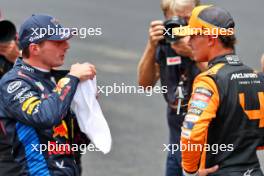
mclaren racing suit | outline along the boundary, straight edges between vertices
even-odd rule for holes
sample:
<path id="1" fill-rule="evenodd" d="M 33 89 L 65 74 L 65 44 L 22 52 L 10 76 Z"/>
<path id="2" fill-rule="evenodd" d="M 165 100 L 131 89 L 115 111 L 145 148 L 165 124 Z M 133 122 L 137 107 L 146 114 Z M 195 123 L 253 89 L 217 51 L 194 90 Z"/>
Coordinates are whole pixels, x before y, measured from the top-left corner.
<path id="1" fill-rule="evenodd" d="M 182 146 L 182 163 L 186 175 L 195 175 L 199 168 L 208 168 L 215 165 L 219 165 L 218 171 L 210 175 L 219 176 L 263 176 L 256 153 L 257 146 L 263 145 L 264 127 L 264 82 L 260 75 L 256 73 L 250 68 L 242 64 L 237 55 L 226 55 L 217 57 L 209 62 L 209 70 L 197 76 L 194 82 L 192 95 L 188 107 L 188 111 L 183 124 L 181 138 Z"/>
<path id="2" fill-rule="evenodd" d="M 79 129 L 76 128 L 76 122 L 70 110 L 70 105 L 79 81 L 75 76 L 67 75 L 56 83 L 57 71 L 44 72 L 32 67 L 25 63 L 21 59 L 17 59 L 13 69 L 3 76 L 0 82 L 0 94 L 1 98 L 0 102 L 1 138 L 1 145 L 8 149 L 5 157 L 9 157 L 11 152 L 14 163 L 19 164 L 20 168 L 17 175 L 50 176 L 76 176 L 80 175 L 80 170 L 78 166 L 79 157 L 77 152 L 73 152 L 71 147 L 73 143 L 80 139 L 80 135 L 76 136 Z M 9 159 L 1 159 L 0 164 L 2 165 L 9 164 L 4 161 L 11 161 L 10 157 Z"/>

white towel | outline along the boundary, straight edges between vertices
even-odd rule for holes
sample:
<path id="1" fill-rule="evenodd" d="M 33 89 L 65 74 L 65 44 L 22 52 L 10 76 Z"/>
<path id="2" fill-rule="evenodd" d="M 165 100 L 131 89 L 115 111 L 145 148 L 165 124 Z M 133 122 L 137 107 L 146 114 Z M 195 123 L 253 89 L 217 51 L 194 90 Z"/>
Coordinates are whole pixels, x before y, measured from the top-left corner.
<path id="1" fill-rule="evenodd" d="M 105 119 L 99 104 L 96 98 L 97 91 L 96 78 L 92 79 L 94 80 L 89 80 L 82 82 L 79 83 L 71 105 L 72 110 L 73 110 L 76 115 L 79 126 L 82 132 L 85 133 L 95 146 L 97 148 L 105 154 L 106 154 L 111 150 L 112 140 L 110 130 L 106 120 Z"/>

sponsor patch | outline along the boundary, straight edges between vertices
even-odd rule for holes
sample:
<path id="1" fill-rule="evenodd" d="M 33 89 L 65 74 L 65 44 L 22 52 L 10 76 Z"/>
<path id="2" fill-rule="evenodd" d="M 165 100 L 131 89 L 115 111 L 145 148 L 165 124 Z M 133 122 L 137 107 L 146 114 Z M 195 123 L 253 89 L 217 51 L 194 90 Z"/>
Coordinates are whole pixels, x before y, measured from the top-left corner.
<path id="1" fill-rule="evenodd" d="M 190 139 L 191 135 L 191 130 L 184 128 L 182 128 L 181 136 L 187 139 Z"/>
<path id="2" fill-rule="evenodd" d="M 31 115 L 33 110 L 33 109 L 37 107 L 37 105 L 38 105 L 42 102 L 39 100 L 37 101 L 36 101 L 30 104 L 27 110 L 27 114 Z"/>
<path id="3" fill-rule="evenodd" d="M 23 65 L 22 64 L 21 69 L 26 70 L 32 73 L 34 73 L 34 69 L 29 67 L 25 65 Z"/>
<path id="4" fill-rule="evenodd" d="M 66 96 L 69 92 L 71 88 L 71 86 L 66 86 L 63 90 L 63 92 L 62 92 L 60 97 L 61 101 L 65 101 L 64 100 Z"/>
<path id="5" fill-rule="evenodd" d="M 32 115 L 33 113 L 33 115 L 39 112 L 39 108 L 40 104 L 36 104 L 38 105 L 34 108 Z"/>
<path id="6" fill-rule="evenodd" d="M 187 114 L 185 117 L 185 121 L 193 122 L 197 122 L 199 120 L 199 116 L 195 115 Z"/>
<path id="7" fill-rule="evenodd" d="M 202 114 L 203 110 L 193 107 L 188 110 L 188 115 L 191 114 L 193 114 L 199 116 Z"/>
<path id="8" fill-rule="evenodd" d="M 31 89 L 27 88 L 29 87 L 25 87 L 23 88 L 22 88 L 20 92 L 17 93 L 13 99 L 14 100 L 15 100 L 19 99 L 19 101 L 21 97 L 23 96 L 24 98 L 23 94 L 26 94 L 24 93 Z M 18 102 L 22 103 L 21 102 L 21 101 Z M 31 92 L 30 91 L 30 93 L 31 93 Z M 28 96 L 28 98 L 29 98 L 29 97 Z"/>
<path id="9" fill-rule="evenodd" d="M 225 57 L 227 61 L 230 65 L 236 65 L 241 63 L 238 56 L 234 55 L 226 55 Z"/>
<path id="10" fill-rule="evenodd" d="M 22 103 L 26 100 L 33 96 L 33 93 L 31 92 L 28 93 L 18 98 L 20 104 L 21 103 Z"/>
<path id="11" fill-rule="evenodd" d="M 255 73 L 233 73 L 231 76 L 231 80 L 238 79 L 253 79 L 258 78 L 258 75 Z"/>
<path id="12" fill-rule="evenodd" d="M 19 89 L 21 87 L 22 83 L 21 81 L 16 81 L 9 83 L 9 84 L 7 88 L 7 92 L 9 93 L 12 93 Z"/>
<path id="13" fill-rule="evenodd" d="M 59 94 L 61 94 L 62 89 L 70 82 L 70 78 L 62 78 L 62 80 L 61 78 L 56 86 L 55 91 L 56 92 Z"/>
<path id="14" fill-rule="evenodd" d="M 181 58 L 180 56 L 176 56 L 174 57 L 167 57 L 167 65 L 178 65 L 182 63 Z"/>
<path id="15" fill-rule="evenodd" d="M 191 129 L 189 130 L 193 129 L 193 126 L 196 125 L 192 122 L 184 121 L 183 123 L 183 127 L 187 129 Z"/>
<path id="16" fill-rule="evenodd" d="M 207 103 L 210 101 L 210 97 L 206 95 L 199 93 L 194 93 L 192 96 L 192 100 L 199 100 L 204 102 L 208 102 Z"/>
<path id="17" fill-rule="evenodd" d="M 197 87 L 194 91 L 194 93 L 199 93 L 205 95 L 209 97 L 212 97 L 213 93 L 212 91 L 202 87 Z"/>
<path id="18" fill-rule="evenodd" d="M 32 97 L 31 97 L 26 100 L 25 101 L 22 105 L 22 111 L 26 111 L 31 104 L 38 99 L 38 98 L 34 96 Z"/>
<path id="19" fill-rule="evenodd" d="M 53 127 L 54 134 L 53 132 L 53 138 L 58 137 L 56 136 L 62 137 L 66 137 L 64 138 L 68 139 L 68 129 L 66 124 L 64 120 L 62 120 L 62 123 L 56 127 Z"/>
<path id="20" fill-rule="evenodd" d="M 202 109 L 206 108 L 208 105 L 208 103 L 202 101 L 196 100 L 192 100 L 190 105 L 192 106 L 190 107 L 196 107 Z"/>

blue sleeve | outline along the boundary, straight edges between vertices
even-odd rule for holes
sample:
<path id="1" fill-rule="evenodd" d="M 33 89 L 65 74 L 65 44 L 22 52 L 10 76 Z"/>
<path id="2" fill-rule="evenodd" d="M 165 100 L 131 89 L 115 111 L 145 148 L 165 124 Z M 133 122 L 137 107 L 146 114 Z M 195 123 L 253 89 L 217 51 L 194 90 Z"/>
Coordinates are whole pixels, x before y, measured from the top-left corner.
<path id="1" fill-rule="evenodd" d="M 2 83 L 1 91 L 2 103 L 1 103 L 5 110 L 9 118 L 13 118 L 18 121 L 36 128 L 50 128 L 54 126 L 54 125 L 58 125 L 66 114 L 69 108 L 77 87 L 79 79 L 71 75 L 67 75 L 67 76 L 59 80 L 59 81 L 52 93 L 46 98 L 42 97 L 36 88 L 29 82 L 21 78 L 17 78 L 16 80 L 10 80 Z"/>

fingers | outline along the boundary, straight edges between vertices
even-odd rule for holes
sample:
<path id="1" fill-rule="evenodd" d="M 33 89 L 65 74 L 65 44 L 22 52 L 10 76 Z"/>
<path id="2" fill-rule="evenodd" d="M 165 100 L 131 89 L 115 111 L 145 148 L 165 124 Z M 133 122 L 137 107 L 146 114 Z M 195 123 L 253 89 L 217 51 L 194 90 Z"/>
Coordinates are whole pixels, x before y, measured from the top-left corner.
<path id="1" fill-rule="evenodd" d="M 209 174 L 213 173 L 217 171 L 219 167 L 220 166 L 216 165 L 210 168 L 204 169 L 199 170 L 198 175 L 199 176 L 207 176 Z"/>
<path id="2" fill-rule="evenodd" d="M 151 29 L 152 28 L 159 25 L 163 25 L 163 21 L 159 20 L 154 20 L 156 21 L 152 21 L 150 24 Z"/>
<path id="3" fill-rule="evenodd" d="M 96 69 L 94 65 L 87 63 L 86 62 L 87 68 L 87 73 L 90 78 L 90 76 L 94 77 L 96 74 Z"/>
<path id="4" fill-rule="evenodd" d="M 95 66 L 89 63 L 85 63 L 81 64 L 78 63 L 74 64 L 73 64 L 70 70 L 70 73 L 69 74 L 77 77 L 82 81 L 90 79 L 93 79 L 94 78 L 96 74 L 96 70 Z"/>
<path id="5" fill-rule="evenodd" d="M 159 41 L 163 39 L 164 38 L 163 33 L 164 33 L 164 29 L 163 22 L 158 20 L 157 21 L 153 21 L 150 23 L 149 34 L 150 42 L 154 45 L 156 45 L 158 42 Z"/>
<path id="6" fill-rule="evenodd" d="M 210 168 L 206 169 L 206 174 L 208 174 L 213 173 L 217 171 L 219 167 L 220 166 L 216 165 Z"/>

